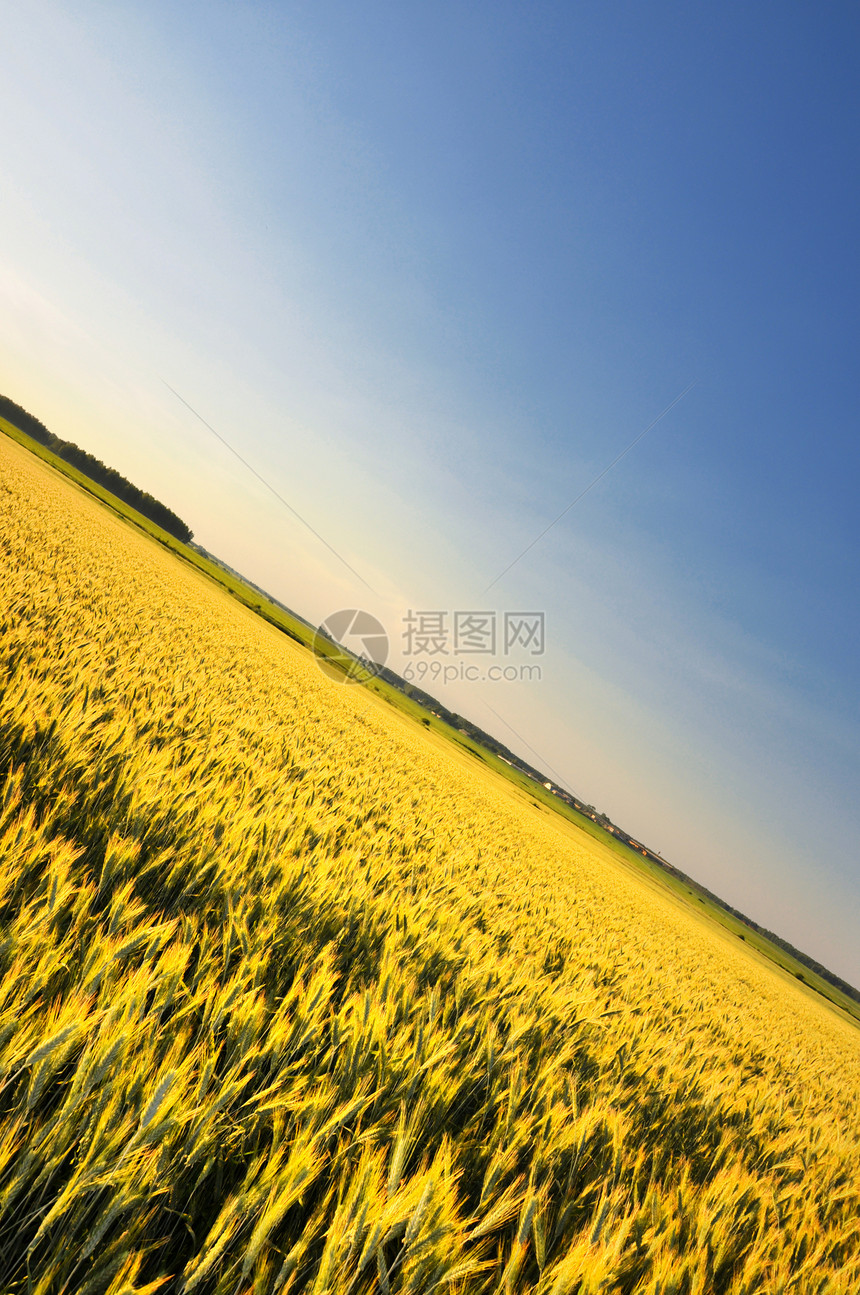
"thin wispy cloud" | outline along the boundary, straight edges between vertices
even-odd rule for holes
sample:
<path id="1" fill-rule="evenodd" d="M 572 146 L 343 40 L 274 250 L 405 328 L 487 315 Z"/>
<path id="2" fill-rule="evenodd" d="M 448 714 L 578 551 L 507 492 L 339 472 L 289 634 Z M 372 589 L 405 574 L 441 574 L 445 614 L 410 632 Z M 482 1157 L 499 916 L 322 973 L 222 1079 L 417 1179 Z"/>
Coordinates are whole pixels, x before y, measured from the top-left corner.
<path id="1" fill-rule="evenodd" d="M 624 449 L 526 546 L 522 550 L 481 592 L 486 594 L 545 537 L 613 468 L 642 441 L 645 436 L 691 391 L 698 381 L 693 380 L 640 432 L 628 446 Z"/>

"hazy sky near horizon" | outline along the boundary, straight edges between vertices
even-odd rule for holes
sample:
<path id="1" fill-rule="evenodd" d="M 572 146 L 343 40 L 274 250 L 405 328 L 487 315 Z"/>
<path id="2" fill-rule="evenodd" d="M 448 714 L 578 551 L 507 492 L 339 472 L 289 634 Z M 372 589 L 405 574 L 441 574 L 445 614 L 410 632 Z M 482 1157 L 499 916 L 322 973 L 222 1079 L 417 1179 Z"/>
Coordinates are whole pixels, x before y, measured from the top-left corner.
<path id="1" fill-rule="evenodd" d="M 365 3 L 50 3 L 2 4 L 6 122 L 0 140 L 0 390 L 175 508 L 202 543 L 315 622 L 341 607 L 366 606 L 386 623 L 400 670 L 403 623 L 408 610 L 545 611 L 546 645 L 540 682 L 428 684 L 428 689 L 532 759 L 736 906 L 860 984 L 860 763 L 858 447 L 858 8 L 845 4 Z M 171 385 L 367 580 L 371 594 L 216 439 L 165 386 Z M 486 586 L 692 381 L 696 386 L 487 593 Z"/>

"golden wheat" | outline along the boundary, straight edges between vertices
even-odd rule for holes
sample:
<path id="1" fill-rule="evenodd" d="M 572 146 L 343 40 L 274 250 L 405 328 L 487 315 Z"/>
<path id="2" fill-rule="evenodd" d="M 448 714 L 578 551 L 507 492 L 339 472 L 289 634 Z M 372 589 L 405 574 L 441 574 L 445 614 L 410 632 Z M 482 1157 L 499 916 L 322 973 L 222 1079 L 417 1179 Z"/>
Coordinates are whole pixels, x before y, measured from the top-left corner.
<path id="1" fill-rule="evenodd" d="M 855 1294 L 860 1287 L 859 1035 L 854 1026 L 572 827 L 544 812 L 362 689 L 335 686 L 302 650 L 11 443 L 0 442 L 0 657 L 5 682 L 0 714 L 0 1266 L 4 1293 L 141 1295 L 152 1290 L 230 1295 L 464 1292 L 677 1295 Z"/>

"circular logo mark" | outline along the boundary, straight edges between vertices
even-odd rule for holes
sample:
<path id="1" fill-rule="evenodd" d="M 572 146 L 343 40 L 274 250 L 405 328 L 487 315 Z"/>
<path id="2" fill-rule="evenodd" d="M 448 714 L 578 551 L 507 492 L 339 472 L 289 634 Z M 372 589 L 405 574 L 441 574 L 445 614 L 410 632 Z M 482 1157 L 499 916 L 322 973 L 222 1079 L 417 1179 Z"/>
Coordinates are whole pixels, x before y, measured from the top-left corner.
<path id="1" fill-rule="evenodd" d="M 319 627 L 314 636 L 313 649 L 320 667 L 327 676 L 340 683 L 359 683 L 379 674 L 386 661 L 389 650 L 389 639 L 383 626 L 375 616 L 365 611 L 353 608 L 338 611 L 328 616 Z"/>

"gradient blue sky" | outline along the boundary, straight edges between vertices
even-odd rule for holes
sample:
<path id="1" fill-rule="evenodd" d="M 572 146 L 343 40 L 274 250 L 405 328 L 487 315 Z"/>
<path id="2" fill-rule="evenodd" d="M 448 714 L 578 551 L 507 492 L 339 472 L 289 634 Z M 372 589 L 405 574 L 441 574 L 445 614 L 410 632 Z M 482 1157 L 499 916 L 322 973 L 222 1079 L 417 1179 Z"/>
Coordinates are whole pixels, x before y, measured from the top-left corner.
<path id="1" fill-rule="evenodd" d="M 170 504 L 211 548 L 314 621 L 356 602 L 380 614 L 397 643 L 407 609 L 545 609 L 548 623 L 542 682 L 438 687 L 440 697 L 527 754 L 526 742 L 577 792 L 743 910 L 860 984 L 858 589 L 858 75 L 860 12 L 853 4 L 171 3 L 34 3 L 2 6 L 5 124 L 0 136 L 0 390 Z M 249 475 L 163 385 L 170 382 L 369 580 L 373 597 Z M 490 592 L 484 586 L 694 379 L 691 392 Z"/>

